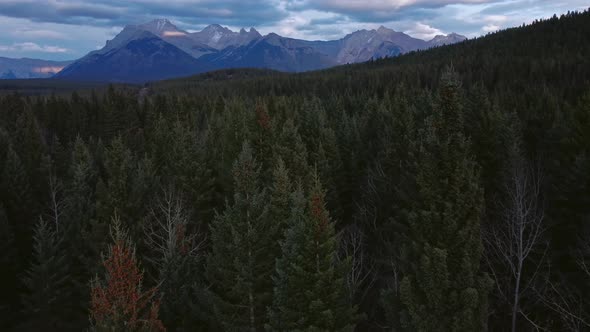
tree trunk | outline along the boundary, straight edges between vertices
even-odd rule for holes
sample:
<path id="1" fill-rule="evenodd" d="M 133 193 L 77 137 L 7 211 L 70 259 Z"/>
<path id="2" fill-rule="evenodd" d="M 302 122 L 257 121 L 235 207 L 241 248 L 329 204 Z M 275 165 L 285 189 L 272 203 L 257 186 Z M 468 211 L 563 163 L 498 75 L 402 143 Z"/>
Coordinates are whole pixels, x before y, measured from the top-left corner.
<path id="1" fill-rule="evenodd" d="M 512 312 L 512 327 L 511 331 L 514 332 L 516 331 L 516 318 L 518 313 L 520 285 L 521 272 L 522 268 L 522 262 L 519 262 L 519 264 L 516 277 L 515 286 L 515 290 L 513 307 Z"/>

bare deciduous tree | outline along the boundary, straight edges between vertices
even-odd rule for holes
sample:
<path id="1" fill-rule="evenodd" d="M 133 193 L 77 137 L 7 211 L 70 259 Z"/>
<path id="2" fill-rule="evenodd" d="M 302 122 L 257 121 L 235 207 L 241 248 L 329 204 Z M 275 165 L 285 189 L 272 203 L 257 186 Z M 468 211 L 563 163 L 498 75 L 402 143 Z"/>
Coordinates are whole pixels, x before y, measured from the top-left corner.
<path id="1" fill-rule="evenodd" d="M 62 185 L 54 174 L 50 174 L 49 177 L 50 208 L 50 212 L 48 216 L 54 223 L 56 232 L 59 232 L 59 225 L 61 217 L 63 213 L 63 209 L 66 203 L 62 196 Z"/>
<path id="2" fill-rule="evenodd" d="M 555 283 L 550 280 L 546 280 L 547 289 L 544 293 L 539 292 L 540 297 L 545 305 L 559 315 L 565 326 L 571 331 L 584 331 L 590 329 L 590 313 L 586 311 L 587 305 L 587 296 L 576 289 L 574 289 L 565 282 Z M 579 249 L 575 251 L 574 255 L 583 277 L 590 282 L 590 265 L 587 258 L 590 257 L 590 243 L 588 240 L 588 235 L 585 237 L 581 237 L 578 242 L 579 244 Z"/>
<path id="3" fill-rule="evenodd" d="M 559 315 L 563 324 L 567 327 L 568 331 L 578 332 L 587 330 L 590 326 L 588 319 L 588 315 L 584 310 L 584 301 L 586 296 L 572 289 L 562 282 L 563 283 L 556 284 L 550 280 L 546 280 L 544 284 L 545 288 L 544 291 L 537 291 L 537 295 L 545 305 L 547 307 Z"/>
<path id="4" fill-rule="evenodd" d="M 338 256 L 340 260 L 350 259 L 350 263 L 349 272 L 346 277 L 346 284 L 348 291 L 350 300 L 353 301 L 357 300 L 360 301 L 366 296 L 367 292 L 374 283 L 376 279 L 375 264 L 373 260 L 369 258 L 365 250 L 364 235 L 361 230 L 356 227 L 350 227 L 342 232 L 340 237 L 341 249 Z"/>
<path id="5" fill-rule="evenodd" d="M 154 264 L 160 268 L 165 264 L 170 263 L 178 254 L 194 256 L 198 256 L 204 247 L 205 239 L 200 237 L 196 234 L 187 234 L 188 216 L 184 208 L 182 200 L 171 190 L 166 190 L 150 211 L 151 222 L 148 222 L 145 231 L 147 238 L 146 242 L 149 247 L 157 253 Z"/>
<path id="6" fill-rule="evenodd" d="M 590 233 L 586 237 L 579 240 L 580 248 L 577 253 L 577 258 L 576 260 L 578 265 L 581 269 L 587 278 L 590 279 L 590 263 L 588 262 L 590 255 Z"/>
<path id="7" fill-rule="evenodd" d="M 516 322 L 519 315 L 529 322 L 538 330 L 543 329 L 532 321 L 525 313 L 521 307 L 521 299 L 531 291 L 545 258 L 548 246 L 542 235 L 545 231 L 544 220 L 544 212 L 541 195 L 542 177 L 538 166 L 530 164 L 522 159 L 517 147 L 514 156 L 508 175 L 505 191 L 505 199 L 498 203 L 501 213 L 501 220 L 496 224 L 488 226 L 484 231 L 484 239 L 486 246 L 486 257 L 500 297 L 511 306 L 511 330 L 516 331 Z"/>

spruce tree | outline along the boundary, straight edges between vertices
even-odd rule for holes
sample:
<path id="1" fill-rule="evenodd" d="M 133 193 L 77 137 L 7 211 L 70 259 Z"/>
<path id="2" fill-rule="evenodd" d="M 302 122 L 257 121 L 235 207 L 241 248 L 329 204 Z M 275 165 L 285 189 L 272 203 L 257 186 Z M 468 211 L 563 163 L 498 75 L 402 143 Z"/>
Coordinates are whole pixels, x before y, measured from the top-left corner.
<path id="1" fill-rule="evenodd" d="M 548 195 L 551 199 L 551 207 L 548 222 L 552 223 L 551 242 L 552 249 L 555 253 L 555 260 L 562 266 L 572 270 L 572 265 L 565 265 L 573 263 L 571 252 L 579 251 L 578 247 L 582 245 L 584 234 L 590 234 L 590 195 L 588 195 L 590 184 L 590 92 L 587 92 L 581 99 L 578 104 L 571 112 L 570 119 L 563 133 L 564 137 L 550 154 L 556 156 L 554 163 L 550 164 L 545 176 L 553 179 L 549 183 L 553 183 Z M 579 241 L 571 241 L 576 237 Z"/>
<path id="2" fill-rule="evenodd" d="M 95 237 L 93 242 L 97 248 L 97 252 L 103 250 L 108 237 L 106 230 L 111 216 L 116 213 L 124 224 L 132 239 L 137 242 L 142 238 L 140 220 L 146 213 L 146 208 L 151 192 L 152 186 L 155 176 L 152 161 L 147 156 L 137 157 L 125 144 L 121 137 L 117 137 L 105 152 L 104 163 L 106 178 L 99 180 L 96 191 L 96 218 L 93 222 L 91 234 Z"/>
<path id="3" fill-rule="evenodd" d="M 62 331 L 71 327 L 69 320 L 72 308 L 69 280 L 69 270 L 67 257 L 61 245 L 60 235 L 55 231 L 50 223 L 40 218 L 34 233 L 34 251 L 31 265 L 27 270 L 23 282 L 27 290 L 22 297 L 23 307 L 23 314 L 26 318 L 21 325 L 24 330 Z"/>
<path id="4" fill-rule="evenodd" d="M 253 141 L 253 147 L 260 159 L 259 161 L 262 167 L 268 169 L 272 168 L 274 160 L 272 151 L 275 134 L 275 125 L 276 121 L 270 115 L 266 106 L 263 102 L 259 101 L 255 105 L 256 122 L 252 131 Z M 266 179 L 263 173 L 263 180 L 267 180 Z"/>
<path id="5" fill-rule="evenodd" d="M 275 239 L 276 247 L 278 247 L 279 238 L 282 238 L 287 227 L 291 211 L 291 204 L 292 184 L 290 180 L 288 171 L 283 160 L 279 158 L 273 171 L 273 181 L 269 191 L 269 202 L 268 221 L 272 229 L 269 229 L 269 236 Z M 277 257 L 280 256 L 280 248 L 276 250 Z"/>
<path id="6" fill-rule="evenodd" d="M 0 291 L 3 295 L 0 301 L 0 329 L 5 330 L 9 330 L 15 318 L 13 312 L 17 311 L 18 295 L 18 287 L 20 280 L 18 279 L 19 263 L 19 258 L 14 241 L 14 234 L 9 222 L 3 206 L 0 203 L 0 251 L 2 254 L 0 257 L 0 265 L 2 268 L 0 271 Z"/>
<path id="7" fill-rule="evenodd" d="M 277 141 L 274 146 L 273 151 L 275 161 L 280 158 L 284 161 L 290 175 L 294 182 L 301 182 L 307 185 L 309 181 L 310 168 L 308 164 L 308 152 L 302 139 L 298 132 L 298 129 L 295 125 L 292 119 L 287 119 L 283 125 L 282 131 L 279 133 Z"/>
<path id="8" fill-rule="evenodd" d="M 480 185 L 478 169 L 469 150 L 469 140 L 464 136 L 459 82 L 450 70 L 443 75 L 435 112 L 428 120 L 423 137 L 416 177 L 418 192 L 415 202 L 408 214 L 408 239 L 406 260 L 410 265 L 401 283 L 401 298 L 405 308 L 403 326 L 410 331 L 480 331 L 486 329 L 487 311 L 487 299 L 491 281 L 482 271 L 480 264 L 482 249 L 480 234 L 480 220 L 483 204 L 483 191 Z"/>
<path id="9" fill-rule="evenodd" d="M 274 331 L 353 331 L 358 317 L 347 298 L 344 281 L 347 266 L 346 262 L 338 262 L 336 257 L 337 241 L 334 226 L 325 207 L 324 193 L 316 173 L 313 187 L 306 201 L 300 188 L 293 194 L 290 227 L 286 233 L 286 237 L 282 245 L 282 257 L 277 260 L 274 280 L 274 291 L 273 304 L 269 312 L 269 323 L 266 329 Z"/>
<path id="10" fill-rule="evenodd" d="M 87 324 L 87 312 L 90 300 L 87 292 L 88 281 L 96 270 L 101 248 L 93 242 L 92 231 L 96 234 L 107 234 L 107 224 L 101 232 L 92 228 L 92 221 L 95 216 L 95 191 L 97 172 L 95 168 L 94 159 L 81 137 L 77 137 L 74 143 L 70 164 L 67 172 L 69 181 L 65 184 L 66 203 L 62 231 L 64 239 L 63 244 L 67 249 L 68 260 L 70 265 L 72 288 L 77 309 L 76 316 L 80 324 Z"/>
<path id="11" fill-rule="evenodd" d="M 178 190 L 190 201 L 194 207 L 190 212 L 192 219 L 206 225 L 212 218 L 214 214 L 213 186 L 215 178 L 213 176 L 211 168 L 207 165 L 206 160 L 207 136 L 198 136 L 189 126 L 177 119 L 171 124 L 170 129 L 166 129 L 166 136 L 159 143 L 159 149 L 164 151 L 161 173 L 163 182 L 173 185 Z"/>
<path id="12" fill-rule="evenodd" d="M 88 221 L 93 215 L 94 188 L 96 184 L 96 172 L 94 163 L 94 159 L 82 138 L 78 136 L 74 143 L 70 165 L 68 171 L 68 177 L 70 180 L 66 187 L 66 195 L 68 196 L 67 213 L 68 223 L 70 223 L 69 227 L 81 228 L 87 225 Z"/>
<path id="13" fill-rule="evenodd" d="M 33 201 L 34 199 L 30 184 L 30 180 L 19 156 L 12 147 L 9 147 L 6 153 L 6 158 L 4 162 L 4 168 L 0 180 L 0 198 L 3 202 L 7 218 L 14 233 L 15 246 L 20 255 L 24 257 L 28 257 L 31 251 L 31 236 L 34 223 L 34 214 L 28 207 L 34 205 Z"/>
<path id="14" fill-rule="evenodd" d="M 390 104 L 393 121 L 383 140 L 389 142 L 384 144 L 384 148 L 368 171 L 367 178 L 362 187 L 362 203 L 358 214 L 360 225 L 367 236 L 366 242 L 369 256 L 374 260 L 380 271 L 372 291 L 379 292 L 384 316 L 376 309 L 368 314 L 379 320 L 384 319 L 384 324 L 395 330 L 401 330 L 400 319 L 399 276 L 404 265 L 403 258 L 403 243 L 407 227 L 404 223 L 404 213 L 413 203 L 413 195 L 415 191 L 416 138 L 417 130 L 415 115 L 416 111 L 405 98 L 407 92 L 402 86 L 396 90 L 396 94 Z M 374 308 L 370 299 L 366 304 Z"/>
<path id="15" fill-rule="evenodd" d="M 275 256 L 269 248 L 275 240 L 268 231 L 270 227 L 268 215 L 267 200 L 268 196 L 260 183 L 260 169 L 254 157 L 249 143 L 245 142 L 238 159 L 234 164 L 233 171 L 235 192 L 233 202 L 227 206 L 224 212 L 216 217 L 211 226 L 211 252 L 207 260 L 207 275 L 215 301 L 215 309 L 219 320 L 226 330 L 246 330 L 253 331 L 260 330 L 266 322 L 266 307 L 271 304 L 272 292 L 272 283 L 271 278 Z"/>
<path id="16" fill-rule="evenodd" d="M 47 188 L 47 181 L 45 177 L 44 162 L 46 159 L 46 146 L 38 120 L 28 106 L 27 106 L 17 121 L 17 130 L 13 142 L 13 146 L 20 158 L 24 169 L 29 180 L 32 196 L 35 200 L 26 208 L 33 212 L 33 215 L 37 215 L 44 207 L 42 198 L 46 198 Z"/>
<path id="17" fill-rule="evenodd" d="M 121 137 L 117 137 L 112 142 L 110 146 L 105 152 L 104 160 L 105 178 L 100 180 L 97 189 L 97 200 L 96 205 L 98 221 L 104 226 L 109 224 L 110 219 L 116 212 L 124 223 L 133 217 L 131 213 L 132 208 L 130 194 L 132 177 L 134 169 L 135 159 L 130 149 L 126 146 Z M 108 241 L 106 238 L 102 241 Z"/>

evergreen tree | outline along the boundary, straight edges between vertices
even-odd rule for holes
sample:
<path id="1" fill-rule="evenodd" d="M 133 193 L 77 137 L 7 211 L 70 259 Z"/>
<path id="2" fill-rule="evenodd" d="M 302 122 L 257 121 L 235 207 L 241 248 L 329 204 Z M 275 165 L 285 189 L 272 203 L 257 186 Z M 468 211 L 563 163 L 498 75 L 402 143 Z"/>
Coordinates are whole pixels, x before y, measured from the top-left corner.
<path id="1" fill-rule="evenodd" d="M 256 119 L 256 123 L 253 130 L 253 147 L 260 159 L 260 163 L 263 168 L 268 169 L 272 169 L 273 157 L 272 149 L 273 147 L 273 139 L 275 136 L 275 122 L 273 118 L 271 118 L 266 105 L 260 101 L 257 101 L 255 109 Z M 263 180 L 266 180 L 263 173 Z"/>
<path id="2" fill-rule="evenodd" d="M 75 316 L 78 320 L 80 325 L 87 324 L 87 312 L 90 299 L 88 295 L 88 281 L 96 270 L 99 259 L 101 247 L 95 243 L 91 234 L 107 234 L 106 224 L 103 230 L 92 229 L 96 224 L 91 223 L 95 217 L 95 190 L 97 174 L 95 168 L 94 159 L 81 137 L 77 137 L 74 143 L 70 164 L 67 172 L 69 181 L 65 185 L 66 204 L 63 218 L 64 224 L 62 232 L 64 239 L 63 243 L 67 254 L 71 272 L 70 279 L 72 283 L 73 300 L 77 303 L 74 308 L 78 309 Z"/>
<path id="3" fill-rule="evenodd" d="M 480 220 L 483 204 L 483 193 L 479 183 L 478 169 L 469 152 L 469 142 L 462 133 L 463 128 L 459 82 L 452 71 L 446 71 L 443 77 L 434 114 L 428 121 L 421 148 L 417 177 L 418 195 L 408 217 L 409 229 L 406 260 L 410 265 L 401 283 L 401 298 L 405 309 L 403 325 L 409 331 L 466 331 L 485 330 L 487 318 L 487 299 L 491 281 L 480 269 L 482 246 L 480 235 Z"/>
<path id="4" fill-rule="evenodd" d="M 279 158 L 273 171 L 273 182 L 269 192 L 270 196 L 268 201 L 269 207 L 268 216 L 269 224 L 272 228 L 268 230 L 270 237 L 275 239 L 277 244 L 275 247 L 278 247 L 278 239 L 282 237 L 287 226 L 291 211 L 290 207 L 291 203 L 292 186 L 287 169 L 283 160 Z M 277 257 L 280 256 L 280 248 L 276 249 Z"/>
<path id="5" fill-rule="evenodd" d="M 337 177 L 342 169 L 342 163 L 338 149 L 336 133 L 329 125 L 326 112 L 318 98 L 315 98 L 310 101 L 306 101 L 303 106 L 300 134 L 302 139 L 305 143 L 306 148 L 309 153 L 309 163 L 316 166 L 320 175 L 323 184 L 326 189 L 326 198 L 328 206 L 332 214 L 343 218 L 344 207 L 338 203 Z"/>
<path id="6" fill-rule="evenodd" d="M 47 181 L 45 176 L 46 172 L 44 168 L 47 159 L 45 142 L 38 120 L 28 106 L 17 120 L 17 130 L 13 142 L 13 146 L 20 158 L 24 169 L 29 179 L 32 196 L 35 200 L 27 208 L 34 213 L 32 215 L 37 215 L 44 206 L 42 198 L 47 197 Z"/>
<path id="7" fill-rule="evenodd" d="M 97 247 L 97 252 L 102 251 L 107 240 L 106 227 L 112 215 L 118 214 L 133 240 L 138 242 L 141 238 L 141 225 L 137 221 L 146 215 L 145 208 L 150 197 L 153 182 L 155 177 L 152 162 L 147 156 L 138 159 L 130 149 L 126 146 L 121 137 L 117 137 L 105 152 L 104 163 L 106 178 L 99 181 L 97 185 L 96 212 L 97 216 L 92 228 L 92 233 L 95 238 L 93 242 Z"/>
<path id="8" fill-rule="evenodd" d="M 163 150 L 161 174 L 164 182 L 175 187 L 195 205 L 191 212 L 191 220 L 197 220 L 201 223 L 205 224 L 212 220 L 214 208 L 213 186 L 215 179 L 212 175 L 212 171 L 206 161 L 206 148 L 208 143 L 206 135 L 200 137 L 188 126 L 176 118 L 169 129 L 164 123 L 159 123 L 160 127 L 165 125 L 166 129 L 158 129 L 166 133 L 159 134 L 161 138 L 158 142 L 159 150 Z"/>
<path id="9" fill-rule="evenodd" d="M 270 321 L 266 328 L 276 331 L 353 331 L 358 318 L 346 295 L 344 280 L 347 265 L 336 260 L 337 240 L 333 224 L 325 207 L 324 194 L 316 174 L 313 188 L 306 202 L 300 189 L 293 195 L 292 210 L 289 228 L 282 246 L 282 257 L 277 260 L 274 281 L 274 293 L 273 304 L 269 312 Z"/>
<path id="10" fill-rule="evenodd" d="M 78 234 L 86 229 L 89 225 L 90 219 L 94 217 L 94 188 L 96 184 L 96 172 L 94 163 L 94 159 L 82 138 L 77 137 L 73 149 L 68 174 L 69 182 L 66 186 L 67 203 L 66 220 L 66 228 L 68 233 Z"/>
<path id="11" fill-rule="evenodd" d="M 130 149 L 126 147 L 121 137 L 118 137 L 112 141 L 111 145 L 105 152 L 104 160 L 105 178 L 100 181 L 97 190 L 97 217 L 103 224 L 108 225 L 111 216 L 117 213 L 125 223 L 132 217 L 131 212 L 132 208 L 131 203 L 131 198 L 129 194 L 131 190 L 131 180 L 135 167 L 135 159 Z"/>
<path id="12" fill-rule="evenodd" d="M 552 185 L 550 192 L 551 202 L 547 204 L 553 207 L 549 222 L 553 223 L 552 227 L 552 248 L 556 251 L 554 254 L 557 262 L 566 269 L 572 269 L 572 265 L 565 267 L 563 263 L 571 263 L 571 252 L 578 250 L 573 248 L 581 244 L 571 240 L 581 235 L 590 232 L 590 195 L 587 194 L 590 189 L 590 92 L 587 92 L 571 112 L 569 121 L 565 124 L 565 128 L 562 139 L 551 153 L 557 157 L 549 166 L 548 176 L 553 178 Z"/>
<path id="13" fill-rule="evenodd" d="M 30 252 L 31 237 L 34 220 L 33 211 L 27 207 L 34 205 L 33 201 L 34 199 L 30 185 L 30 180 L 22 163 L 20 158 L 13 148 L 9 147 L 6 153 L 6 158 L 4 162 L 4 167 L 0 181 L 0 198 L 4 205 L 7 218 L 14 233 L 15 246 L 21 257 L 28 257 Z"/>
<path id="14" fill-rule="evenodd" d="M 29 331 L 39 330 L 50 331 L 62 331 L 71 327 L 69 320 L 72 308 L 70 286 L 68 281 L 69 273 L 68 261 L 61 245 L 60 235 L 53 229 L 50 223 L 40 218 L 34 232 L 34 251 L 31 265 L 26 272 L 23 282 L 26 288 L 26 292 L 22 297 L 24 319 L 22 325 L 23 329 Z"/>
<path id="15" fill-rule="evenodd" d="M 260 169 L 252 153 L 249 143 L 245 142 L 233 169 L 235 191 L 233 203 L 227 206 L 223 214 L 217 216 L 211 226 L 211 253 L 207 260 L 207 275 L 215 300 L 215 308 L 219 320 L 227 330 L 260 330 L 266 322 L 266 309 L 272 298 L 272 283 L 271 278 L 275 256 L 269 248 L 276 239 L 268 231 L 273 225 L 269 223 L 266 192 L 260 185 Z"/>
<path id="16" fill-rule="evenodd" d="M 0 291 L 3 295 L 0 301 L 0 329 L 5 330 L 9 330 L 16 317 L 13 313 L 17 311 L 18 294 L 19 282 L 18 277 L 19 265 L 19 256 L 14 243 L 14 235 L 3 206 L 0 203 L 0 250 L 2 254 L 0 257 L 0 265 L 2 268 L 0 271 Z"/>
<path id="17" fill-rule="evenodd" d="M 274 159 L 282 158 L 288 170 L 290 175 L 294 182 L 301 182 L 307 185 L 309 181 L 310 168 L 308 164 L 308 152 L 304 144 L 292 119 L 287 119 L 283 125 L 282 131 L 279 135 L 274 147 Z"/>
<path id="18" fill-rule="evenodd" d="M 403 222 L 403 211 L 408 209 L 412 203 L 412 197 L 415 192 L 415 183 L 416 123 L 416 109 L 405 98 L 408 92 L 402 87 L 396 90 L 396 96 L 392 101 L 391 108 L 393 122 L 382 139 L 387 141 L 373 164 L 369 168 L 367 178 L 362 185 L 362 203 L 359 210 L 357 222 L 367 236 L 366 243 L 369 257 L 373 259 L 380 272 L 377 274 L 373 289 L 366 290 L 371 294 L 364 305 L 369 307 L 372 312 L 367 312 L 371 319 L 379 321 L 384 320 L 383 324 L 395 330 L 401 329 L 399 315 L 401 304 L 399 296 L 400 270 L 403 265 L 403 249 L 402 245 L 407 227 Z M 372 302 L 372 296 L 380 296 L 383 312 L 374 306 Z"/>

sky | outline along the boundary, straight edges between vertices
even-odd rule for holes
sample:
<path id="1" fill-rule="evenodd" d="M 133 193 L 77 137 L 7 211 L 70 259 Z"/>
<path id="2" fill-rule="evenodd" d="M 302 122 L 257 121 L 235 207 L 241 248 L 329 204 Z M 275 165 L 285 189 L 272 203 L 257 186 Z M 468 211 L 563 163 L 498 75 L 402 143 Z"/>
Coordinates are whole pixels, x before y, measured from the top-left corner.
<path id="1" fill-rule="evenodd" d="M 328 40 L 341 38 L 347 34 L 362 29 L 375 29 L 382 25 L 418 38 L 431 39 L 437 34 L 458 33 L 471 38 L 501 29 L 529 23 L 534 20 L 590 7 L 589 0 L 128 0 L 0 0 L 0 56 L 15 58 L 27 57 L 54 60 L 76 59 L 93 50 L 101 48 L 128 24 L 139 24 L 158 18 L 166 18 L 180 28 L 189 31 L 198 31 L 210 24 L 220 24 L 235 29 L 254 27 L 263 34 L 274 32 L 284 36 L 312 40 Z"/>

